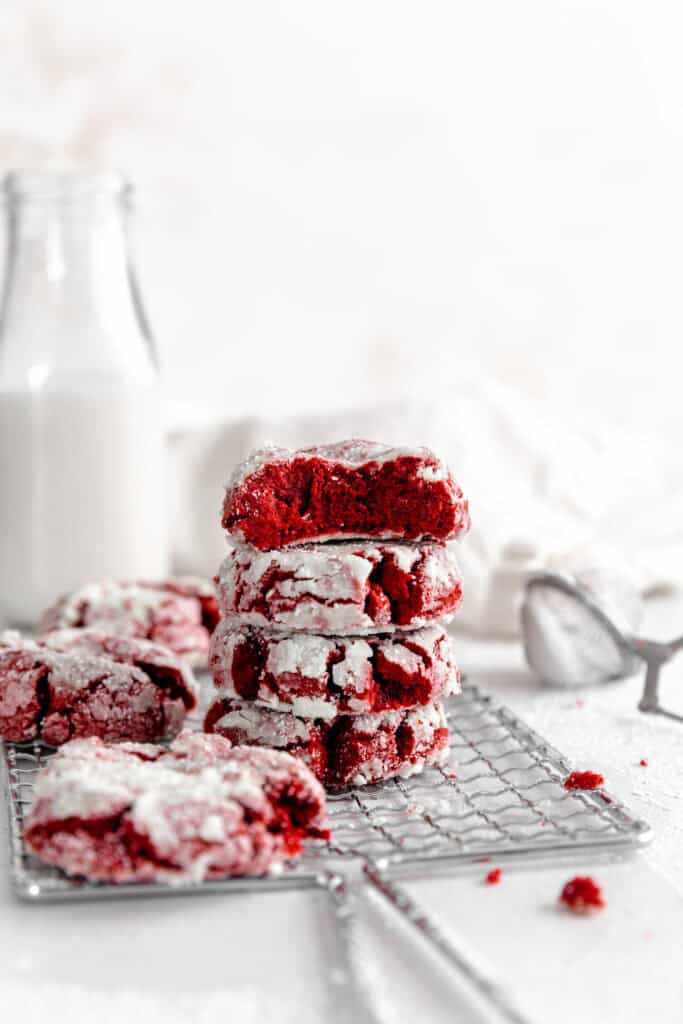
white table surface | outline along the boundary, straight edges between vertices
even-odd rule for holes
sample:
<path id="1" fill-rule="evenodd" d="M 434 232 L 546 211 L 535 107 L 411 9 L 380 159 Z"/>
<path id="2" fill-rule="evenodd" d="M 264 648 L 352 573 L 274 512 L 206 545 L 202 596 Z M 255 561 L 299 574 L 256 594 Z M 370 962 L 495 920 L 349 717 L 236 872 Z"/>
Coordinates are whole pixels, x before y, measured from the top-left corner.
<path id="1" fill-rule="evenodd" d="M 408 883 L 406 888 L 489 964 L 533 1020 L 558 1024 L 582 1022 L 680 1022 L 683 1016 L 683 982 L 679 965 L 683 941 L 683 804 L 680 793 L 683 770 L 683 726 L 637 713 L 640 679 L 578 693 L 542 689 L 525 669 L 518 645 L 457 639 L 461 663 L 475 682 L 500 697 L 580 767 L 603 772 L 610 789 L 656 829 L 653 844 L 622 861 L 597 858 L 507 866 L 499 886 L 482 885 L 484 867 Z M 48 906 L 21 905 L 11 897 L 6 877 L 7 846 L 2 833 L 0 849 L 0 1021 L 106 1024 L 142 1020 L 147 1024 L 185 1022 L 309 1022 L 350 1020 L 343 988 L 335 990 L 333 975 L 335 952 L 323 898 L 302 892 L 176 897 Z M 468 992 L 454 985 L 440 966 L 376 899 L 364 895 L 359 904 L 355 934 L 357 967 L 379 1022 L 479 1021 L 496 1018 L 475 1007 Z M 565 913 L 557 905 L 558 892 L 569 877 L 590 872 L 603 887 L 607 909 L 586 919 Z M 648 632 L 663 638 L 683 629 L 683 602 L 665 602 L 649 611 Z M 665 692 L 671 706 L 683 710 L 683 656 L 667 669 Z"/>

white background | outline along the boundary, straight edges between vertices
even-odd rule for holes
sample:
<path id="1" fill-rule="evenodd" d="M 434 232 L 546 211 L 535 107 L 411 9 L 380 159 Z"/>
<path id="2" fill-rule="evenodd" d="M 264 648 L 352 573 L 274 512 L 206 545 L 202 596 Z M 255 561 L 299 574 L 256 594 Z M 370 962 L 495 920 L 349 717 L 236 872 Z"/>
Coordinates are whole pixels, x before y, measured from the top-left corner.
<path id="1" fill-rule="evenodd" d="M 681 262 L 683 154 L 681 15 L 677 4 L 626 0 L 445 2 L 323 2 L 185 3 L 120 0 L 115 4 L 5 0 L 0 10 L 0 162 L 7 166 L 76 162 L 119 166 L 139 184 L 141 261 L 150 311 L 164 355 L 168 391 L 175 407 L 189 404 L 230 415 L 362 404 L 408 392 L 447 391 L 464 367 L 564 405 L 575 420 L 605 409 L 613 418 L 670 430 L 680 421 Z"/>

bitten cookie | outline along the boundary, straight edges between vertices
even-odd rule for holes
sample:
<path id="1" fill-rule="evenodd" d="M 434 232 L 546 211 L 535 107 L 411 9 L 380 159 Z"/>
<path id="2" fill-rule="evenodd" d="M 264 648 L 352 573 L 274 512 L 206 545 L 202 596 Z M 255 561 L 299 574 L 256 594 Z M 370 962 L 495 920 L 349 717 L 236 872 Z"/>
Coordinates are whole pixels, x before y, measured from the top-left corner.
<path id="1" fill-rule="evenodd" d="M 96 627 L 106 632 L 145 639 L 164 645 L 194 666 L 205 666 L 210 637 L 219 617 L 213 586 L 208 581 L 188 577 L 155 582 L 129 582 L 107 581 L 87 585 L 62 598 L 44 613 L 38 628 L 39 635 L 63 628 Z"/>
<path id="2" fill-rule="evenodd" d="M 231 545 L 216 578 L 218 599 L 222 614 L 229 621 L 289 632 L 298 631 L 338 635 L 418 628 L 436 619 L 448 619 L 462 603 L 462 580 L 454 552 L 444 544 L 429 542 L 414 544 L 388 543 L 356 542 L 311 544 L 274 551 L 263 552 L 246 545 Z"/>
<path id="3" fill-rule="evenodd" d="M 25 843 L 36 856 L 72 875 L 108 882 L 200 880 L 213 877 L 263 874 L 299 852 L 304 838 L 325 837 L 325 792 L 303 763 L 282 752 L 243 747 L 234 748 L 224 737 L 184 732 L 168 749 L 149 745 L 125 744 L 110 746 L 95 738 L 74 741 L 61 748 L 37 777 L 33 804 L 25 824 Z"/>
<path id="4" fill-rule="evenodd" d="M 62 630 L 49 635 L 41 642 L 30 642 L 14 632 L 0 635 L 0 737 L 16 743 L 38 739 L 54 747 L 76 737 L 97 736 L 110 741 L 131 740 L 146 742 L 172 738 L 180 731 L 187 715 L 197 705 L 197 687 L 190 669 L 166 648 L 140 639 L 112 636 L 96 630 Z"/>
<path id="5" fill-rule="evenodd" d="M 205 731 L 225 736 L 235 742 L 245 742 L 282 749 L 302 759 L 325 785 L 330 788 L 376 783 L 398 775 L 406 777 L 421 771 L 426 765 L 443 761 L 448 755 L 448 729 L 443 710 L 439 703 L 408 710 L 391 711 L 380 714 L 342 715 L 328 721 L 307 719 L 271 710 L 260 705 L 219 698 L 209 707 L 205 721 Z"/>
<path id="6" fill-rule="evenodd" d="M 428 448 L 396 448 L 361 440 L 348 441 L 295 451 L 272 447 L 259 449 L 238 466 L 227 487 L 221 524 L 235 537 L 261 549 L 274 549 L 309 540 L 317 541 L 348 537 L 395 538 L 406 540 L 428 538 L 444 540 L 458 536 L 469 528 L 468 505 L 447 467 Z"/>
<path id="7" fill-rule="evenodd" d="M 415 631 L 362 637 L 327 637 L 304 634 L 281 635 L 246 626 L 234 628 L 225 620 L 217 628 L 212 638 L 210 665 L 216 687 L 228 698 L 257 703 L 308 718 L 332 719 L 341 713 L 374 713 L 432 703 L 444 696 L 459 692 L 459 674 L 455 665 L 449 639 L 440 627 L 434 626 Z"/>

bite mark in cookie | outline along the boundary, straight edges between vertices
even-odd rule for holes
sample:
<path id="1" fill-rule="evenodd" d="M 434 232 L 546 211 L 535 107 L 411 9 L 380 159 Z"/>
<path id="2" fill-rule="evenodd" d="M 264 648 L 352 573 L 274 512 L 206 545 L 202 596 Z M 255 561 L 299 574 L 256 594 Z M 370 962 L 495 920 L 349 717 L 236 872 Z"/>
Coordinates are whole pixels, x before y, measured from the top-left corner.
<path id="1" fill-rule="evenodd" d="M 263 550 L 280 548 L 305 541 L 352 537 L 398 538 L 404 540 L 432 539 L 446 540 L 465 532 L 469 527 L 468 505 L 448 469 L 428 448 L 397 448 L 358 439 L 295 451 L 272 447 L 255 451 L 236 469 L 226 491 L 221 524 L 234 536 Z"/>

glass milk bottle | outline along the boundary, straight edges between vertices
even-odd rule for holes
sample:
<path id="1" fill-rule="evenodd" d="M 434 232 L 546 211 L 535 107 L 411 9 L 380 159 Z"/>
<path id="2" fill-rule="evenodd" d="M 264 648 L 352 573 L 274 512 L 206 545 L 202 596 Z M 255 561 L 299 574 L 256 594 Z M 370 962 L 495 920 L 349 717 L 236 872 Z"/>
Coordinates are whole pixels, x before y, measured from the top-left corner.
<path id="1" fill-rule="evenodd" d="M 128 228 L 132 190 L 119 176 L 12 173 L 4 181 L 7 251 L 0 321 L 0 622 L 28 626 L 61 594 L 88 581 L 163 577 L 167 570 L 165 515 L 163 424 L 157 364 L 129 251 Z"/>

